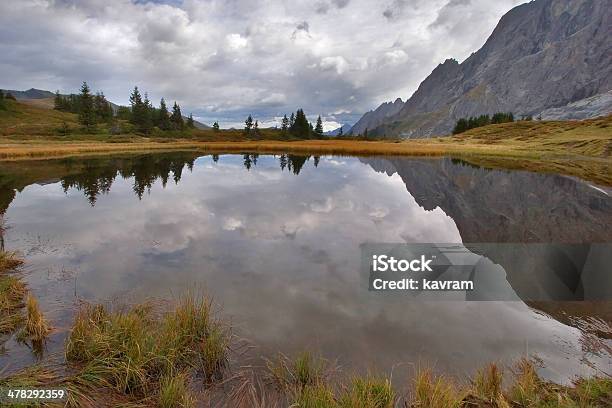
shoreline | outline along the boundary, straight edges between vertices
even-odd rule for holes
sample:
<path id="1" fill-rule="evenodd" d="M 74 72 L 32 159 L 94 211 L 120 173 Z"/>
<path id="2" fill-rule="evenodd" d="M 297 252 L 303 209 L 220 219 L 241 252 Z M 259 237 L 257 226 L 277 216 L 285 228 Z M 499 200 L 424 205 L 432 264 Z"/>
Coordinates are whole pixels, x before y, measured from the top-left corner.
<path id="1" fill-rule="evenodd" d="M 612 186 L 612 158 L 541 149 L 529 149 L 512 146 L 489 145 L 477 143 L 464 143 L 438 138 L 400 141 L 311 140 L 295 141 L 262 140 L 254 141 L 187 141 L 183 140 L 120 142 L 116 143 L 101 141 L 51 141 L 47 140 L 7 141 L 0 141 L 0 162 L 17 162 L 75 157 L 104 156 L 126 154 L 160 153 L 178 151 L 190 151 L 205 154 L 231 154 L 253 152 L 264 154 L 279 154 L 286 153 L 316 155 L 385 156 L 399 156 L 425 158 L 448 157 L 461 160 L 470 165 L 488 168 L 553 173 L 576 177 L 607 187 Z"/>

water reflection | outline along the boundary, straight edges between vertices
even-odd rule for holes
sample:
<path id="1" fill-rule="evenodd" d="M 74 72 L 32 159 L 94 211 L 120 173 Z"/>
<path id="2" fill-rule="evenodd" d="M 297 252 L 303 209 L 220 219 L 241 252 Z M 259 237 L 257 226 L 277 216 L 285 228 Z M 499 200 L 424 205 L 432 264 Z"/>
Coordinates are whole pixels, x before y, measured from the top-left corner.
<path id="1" fill-rule="evenodd" d="M 76 296 L 88 299 L 165 297 L 194 286 L 205 286 L 223 305 L 224 314 L 232 317 L 240 334 L 252 340 L 260 354 L 315 348 L 349 366 L 389 370 L 394 364 L 425 361 L 461 374 L 491 360 L 510 361 L 530 350 L 546 361 L 549 378 L 559 379 L 590 370 L 583 359 L 600 368 L 610 361 L 608 355 L 598 355 L 582 347 L 580 331 L 539 313 L 520 302 L 493 302 L 489 303 L 408 301 L 400 296 L 376 296 L 363 287 L 359 274 L 360 245 L 366 242 L 526 242 L 573 237 L 578 242 L 609 242 L 610 199 L 601 191 L 579 181 L 556 176 L 478 169 L 448 160 L 368 159 L 282 155 L 277 157 L 252 154 L 200 157 L 190 152 L 20 164 L 0 163 L 1 200 L 12 228 L 7 235 L 8 248 L 26 250 L 32 270 L 28 283 L 57 320 L 69 317 L 69 308 Z M 61 346 L 61 331 L 51 344 Z"/>
<path id="2" fill-rule="evenodd" d="M 53 169 L 50 173 L 58 172 L 63 190 L 66 194 L 71 189 L 81 190 L 92 206 L 96 203 L 98 196 L 109 192 L 116 177 L 120 176 L 124 179 L 133 178 L 133 191 L 140 200 L 146 192 L 150 192 L 152 187 L 157 180 L 161 180 L 164 189 L 171 177 L 176 185 L 180 182 L 185 167 L 191 172 L 198 154 L 181 152 L 155 155 L 142 155 L 137 157 L 115 158 L 66 159 L 55 161 L 46 161 L 38 162 L 39 168 L 33 181 L 23 175 L 19 168 L 9 163 L 0 164 L 0 214 L 4 213 L 15 195 L 15 191 L 20 190 L 28 183 L 43 183 L 56 178 L 45 171 L 49 166 Z M 314 167 L 318 167 L 320 156 L 283 154 L 275 156 L 282 171 L 286 170 L 295 175 L 299 175 L 304 165 L 312 159 Z M 248 171 L 258 163 L 259 154 L 246 153 L 242 155 L 244 168 Z M 214 163 L 218 163 L 220 156 L 214 153 L 211 157 Z"/>

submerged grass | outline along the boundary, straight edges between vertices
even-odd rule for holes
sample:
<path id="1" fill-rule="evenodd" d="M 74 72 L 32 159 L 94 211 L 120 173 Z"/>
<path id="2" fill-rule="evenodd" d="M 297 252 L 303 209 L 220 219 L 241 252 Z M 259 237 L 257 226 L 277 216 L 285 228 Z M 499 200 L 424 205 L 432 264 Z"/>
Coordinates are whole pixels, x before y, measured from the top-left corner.
<path id="1" fill-rule="evenodd" d="M 84 305 L 77 315 L 66 345 L 66 360 L 78 370 L 77 379 L 89 389 L 101 389 L 108 388 L 137 402 L 156 401 L 164 406 L 189 406 L 190 398 L 186 397 L 179 405 L 167 405 L 179 400 L 186 391 L 188 381 L 199 374 L 208 382 L 220 377 L 222 369 L 226 366 L 228 360 L 229 332 L 214 318 L 209 299 L 188 295 L 180 300 L 174 310 L 157 317 L 153 307 L 148 304 L 127 309 L 110 310 L 102 305 Z"/>

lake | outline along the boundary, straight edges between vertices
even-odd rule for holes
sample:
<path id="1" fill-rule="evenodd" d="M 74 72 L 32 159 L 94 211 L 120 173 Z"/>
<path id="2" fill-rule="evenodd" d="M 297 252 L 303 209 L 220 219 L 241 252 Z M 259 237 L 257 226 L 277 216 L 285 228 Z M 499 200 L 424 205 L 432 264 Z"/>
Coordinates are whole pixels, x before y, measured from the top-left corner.
<path id="1" fill-rule="evenodd" d="M 183 152 L 124 156 L 0 163 L 0 206 L 9 227 L 2 242 L 6 249 L 25 253 L 27 283 L 56 329 L 49 340 L 47 353 L 60 353 L 77 303 L 81 301 L 139 302 L 149 298 L 172 299 L 187 290 L 201 290 L 212 295 L 224 320 L 231 321 L 236 335 L 252 346 L 248 354 L 254 359 L 309 349 L 336 360 L 347 370 L 393 372 L 398 378 L 418 364 L 434 365 L 437 370 L 461 375 L 494 360 L 510 364 L 525 355 L 536 356 L 543 362 L 542 374 L 551 380 L 566 382 L 576 374 L 610 373 L 612 344 L 610 332 L 611 301 L 594 302 L 583 289 L 573 303 L 525 301 L 439 301 L 369 292 L 360 275 L 360 249 L 363 243 L 460 243 L 481 242 L 512 243 L 610 243 L 612 239 L 612 200 L 609 189 L 566 176 L 481 168 L 450 158 L 350 157 L 278 155 L 205 155 Z M 24 365 L 32 359 L 28 349 L 8 340 L 0 364 Z M 516 282 L 529 282 L 531 276 L 516 270 L 508 285 L 521 294 Z"/>

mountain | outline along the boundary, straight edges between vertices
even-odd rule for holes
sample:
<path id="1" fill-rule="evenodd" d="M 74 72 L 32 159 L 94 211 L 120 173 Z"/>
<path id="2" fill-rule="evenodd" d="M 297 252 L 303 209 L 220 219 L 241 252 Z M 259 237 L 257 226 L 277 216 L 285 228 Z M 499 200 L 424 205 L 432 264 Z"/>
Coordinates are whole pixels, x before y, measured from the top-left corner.
<path id="1" fill-rule="evenodd" d="M 461 63 L 450 58 L 436 67 L 396 114 L 387 117 L 373 130 L 370 111 L 361 119 L 374 134 L 407 137 L 424 137 L 449 134 L 456 120 L 463 117 L 501 111 L 514 113 L 515 117 L 523 115 L 549 115 L 561 118 L 584 118 L 612 111 L 612 100 L 607 94 L 612 87 L 612 0 L 536 0 L 516 7 L 503 16 L 483 47 Z M 365 126 L 361 125 L 352 131 L 362 131 Z M 386 107 L 384 103 L 375 112 Z"/>
<path id="2" fill-rule="evenodd" d="M 329 136 L 337 136 L 339 133 L 341 128 L 344 135 L 348 134 L 352 127 L 350 124 L 343 124 L 342 126 L 335 129 L 331 131 L 325 132 L 324 131 L 324 135 Z"/>
<path id="3" fill-rule="evenodd" d="M 605 93 L 601 93 L 591 97 L 574 102 L 562 107 L 550 108 L 543 111 L 540 115 L 543 120 L 566 120 L 587 119 L 605 115 L 610 113 L 612 104 L 612 90 Z"/>
<path id="4" fill-rule="evenodd" d="M 385 102 L 373 111 L 370 111 L 364 114 L 359 120 L 351 129 L 350 133 L 354 135 L 363 134 L 366 129 L 372 130 L 384 123 L 389 118 L 397 114 L 402 108 L 404 104 L 401 98 L 397 98 L 394 102 Z"/>
<path id="5" fill-rule="evenodd" d="M 49 91 L 32 88 L 26 91 L 8 90 L 4 91 L 11 94 L 18 100 L 41 99 L 52 98 L 56 95 L 54 93 Z"/>

